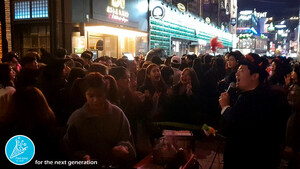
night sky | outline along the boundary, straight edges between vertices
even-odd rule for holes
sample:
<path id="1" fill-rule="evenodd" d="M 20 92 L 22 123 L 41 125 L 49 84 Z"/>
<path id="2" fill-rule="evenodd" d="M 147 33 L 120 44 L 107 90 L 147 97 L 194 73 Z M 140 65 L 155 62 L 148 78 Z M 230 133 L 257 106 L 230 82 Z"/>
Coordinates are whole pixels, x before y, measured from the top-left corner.
<path id="1" fill-rule="evenodd" d="M 256 8 L 256 11 L 261 12 L 268 12 L 268 17 L 272 17 L 273 16 L 275 20 L 279 20 L 283 18 L 288 18 L 292 16 L 298 16 L 299 14 L 299 2 L 300 0 L 238 0 L 238 4 L 239 10 L 244 10 L 251 9 L 249 10 Z"/>

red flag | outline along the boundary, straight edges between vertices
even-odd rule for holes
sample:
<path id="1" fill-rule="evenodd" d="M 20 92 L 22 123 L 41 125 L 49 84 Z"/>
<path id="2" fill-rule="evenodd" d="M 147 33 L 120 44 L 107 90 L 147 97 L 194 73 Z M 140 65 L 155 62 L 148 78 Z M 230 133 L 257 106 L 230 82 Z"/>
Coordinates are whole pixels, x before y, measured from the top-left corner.
<path id="1" fill-rule="evenodd" d="M 210 40 L 211 50 L 214 52 L 216 52 L 216 49 L 219 48 L 224 48 L 223 43 L 222 42 L 218 42 L 218 37 L 216 37 Z"/>

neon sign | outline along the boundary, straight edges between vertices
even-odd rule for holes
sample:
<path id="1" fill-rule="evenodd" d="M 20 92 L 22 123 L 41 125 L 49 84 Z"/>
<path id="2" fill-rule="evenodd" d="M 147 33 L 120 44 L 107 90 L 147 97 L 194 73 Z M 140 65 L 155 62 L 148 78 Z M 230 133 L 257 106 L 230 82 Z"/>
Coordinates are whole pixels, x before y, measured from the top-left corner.
<path id="1" fill-rule="evenodd" d="M 267 16 L 267 12 L 258 12 L 254 11 L 254 15 L 259 18 L 266 18 Z"/>
<path id="2" fill-rule="evenodd" d="M 118 8 L 125 9 L 125 0 L 111 0 L 111 5 L 116 8 Z"/>
<path id="3" fill-rule="evenodd" d="M 125 0 L 111 0 L 111 6 L 107 6 L 106 12 L 110 15 L 107 16 L 111 19 L 124 22 L 125 23 L 129 21 L 128 19 L 129 17 L 129 12 L 123 9 L 125 9 Z"/>
<path id="4" fill-rule="evenodd" d="M 179 3 L 178 2 L 177 7 L 180 11 L 185 12 L 186 10 L 185 6 L 181 3 Z"/>

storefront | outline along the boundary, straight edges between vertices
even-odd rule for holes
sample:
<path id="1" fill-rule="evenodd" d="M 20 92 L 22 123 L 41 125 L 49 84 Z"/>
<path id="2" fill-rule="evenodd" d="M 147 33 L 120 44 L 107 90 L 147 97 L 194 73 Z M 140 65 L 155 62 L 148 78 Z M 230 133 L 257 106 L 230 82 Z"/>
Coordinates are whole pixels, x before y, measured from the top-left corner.
<path id="1" fill-rule="evenodd" d="M 32 50 L 39 51 L 41 47 L 50 52 L 50 38 L 55 36 L 54 35 L 50 36 L 50 29 L 49 0 L 37 0 L 33 1 L 29 0 L 23 1 L 25 0 L 13 0 L 11 5 L 12 9 L 12 42 L 13 50 L 17 52 L 22 56 L 26 54 L 28 50 Z"/>
<path id="2" fill-rule="evenodd" d="M 179 56 L 190 53 L 201 54 L 209 52 L 210 46 L 210 40 L 218 35 L 219 41 L 222 41 L 225 47 L 225 50 L 220 50 L 216 53 L 223 53 L 229 50 L 230 47 L 232 47 L 232 42 L 233 36 L 229 33 L 222 30 L 214 26 L 205 23 L 203 19 L 190 13 L 186 11 L 185 7 L 181 3 L 175 6 L 156 0 L 152 0 L 150 3 L 151 16 L 150 19 L 150 48 L 154 48 L 159 47 L 163 48 L 169 55 L 175 54 Z"/>
<path id="3" fill-rule="evenodd" d="M 107 56 L 119 58 L 125 55 L 131 59 L 135 56 L 147 53 L 148 49 L 148 24 L 147 15 L 148 5 L 147 0 L 107 0 L 99 1 L 93 0 L 90 11 L 93 16 L 86 15 L 85 22 L 83 27 L 84 33 L 77 32 L 73 33 L 72 46 L 74 52 L 79 54 L 88 49 L 94 53 L 94 58 L 101 56 Z"/>

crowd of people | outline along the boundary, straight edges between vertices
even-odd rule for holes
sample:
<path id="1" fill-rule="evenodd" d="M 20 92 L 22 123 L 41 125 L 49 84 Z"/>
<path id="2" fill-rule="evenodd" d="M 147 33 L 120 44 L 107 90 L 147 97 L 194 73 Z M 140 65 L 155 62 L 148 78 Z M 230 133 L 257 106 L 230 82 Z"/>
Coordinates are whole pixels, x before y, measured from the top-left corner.
<path id="1" fill-rule="evenodd" d="M 282 156 L 287 156 L 289 168 L 299 168 L 300 154 L 300 78 L 300 66 L 298 62 L 284 57 L 261 57 L 257 54 L 251 53 L 244 55 L 238 51 L 228 52 L 225 56 L 199 55 L 187 55 L 166 57 L 163 50 L 159 48 L 150 50 L 144 59 L 139 57 L 130 60 L 125 56 L 118 59 L 106 56 L 102 56 L 92 61 L 93 52 L 85 51 L 79 56 L 75 54 L 68 55 L 66 49 L 60 48 L 55 54 L 51 54 L 43 49 L 39 51 L 28 51 L 24 56 L 20 57 L 14 52 L 10 52 L 4 55 L 0 67 L 0 121 L 1 145 L 5 145 L 12 136 L 20 134 L 30 137 L 36 145 L 35 160 L 97 160 L 100 166 L 131 167 L 139 160 L 151 153 L 156 138 L 161 137 L 161 126 L 157 126 L 154 122 L 177 122 L 173 124 L 191 124 L 200 126 L 205 123 L 218 129 L 226 138 L 226 143 L 224 155 L 224 168 L 228 169 L 237 168 L 278 168 Z M 1 164 L 11 166 L 4 156 L 1 156 Z M 32 161 L 31 167 L 36 167 Z"/>

